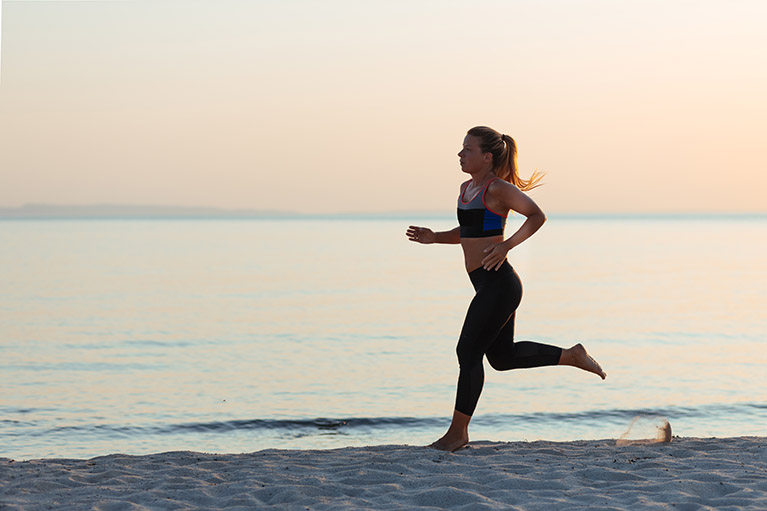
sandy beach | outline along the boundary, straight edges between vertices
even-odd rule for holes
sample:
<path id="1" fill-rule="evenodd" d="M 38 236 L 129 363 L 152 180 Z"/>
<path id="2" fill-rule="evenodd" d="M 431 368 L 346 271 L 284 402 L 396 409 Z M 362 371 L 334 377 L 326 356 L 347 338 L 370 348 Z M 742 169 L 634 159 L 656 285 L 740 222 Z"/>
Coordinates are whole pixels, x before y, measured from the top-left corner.
<path id="1" fill-rule="evenodd" d="M 422 447 L 393 445 L 325 450 L 266 450 L 245 454 L 207 454 L 191 452 L 171 452 L 144 456 L 112 455 L 85 460 L 53 459 L 18 461 L 0 457 L 0 509 L 38 510 L 47 509 L 301 509 L 335 510 L 388 509 L 522 509 L 526 510 L 589 509 L 767 510 L 767 437 L 746 437 L 717 439 L 673 438 L 673 442 L 618 446 L 616 440 L 559 442 L 501 443 L 480 440 L 453 454 Z"/>

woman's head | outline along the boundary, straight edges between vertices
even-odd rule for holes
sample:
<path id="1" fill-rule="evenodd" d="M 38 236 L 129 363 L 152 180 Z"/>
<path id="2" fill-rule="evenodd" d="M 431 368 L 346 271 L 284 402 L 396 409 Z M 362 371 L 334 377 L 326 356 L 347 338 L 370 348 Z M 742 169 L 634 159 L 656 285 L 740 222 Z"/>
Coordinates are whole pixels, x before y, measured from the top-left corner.
<path id="1" fill-rule="evenodd" d="M 502 134 L 491 128 L 483 126 L 478 126 L 468 130 L 467 135 L 475 137 L 483 153 L 490 153 L 492 157 L 492 170 L 499 177 L 513 184 L 522 190 L 529 190 L 540 185 L 542 175 L 535 170 L 529 180 L 524 180 L 519 177 L 517 165 L 517 151 L 516 144 L 511 136 Z"/>

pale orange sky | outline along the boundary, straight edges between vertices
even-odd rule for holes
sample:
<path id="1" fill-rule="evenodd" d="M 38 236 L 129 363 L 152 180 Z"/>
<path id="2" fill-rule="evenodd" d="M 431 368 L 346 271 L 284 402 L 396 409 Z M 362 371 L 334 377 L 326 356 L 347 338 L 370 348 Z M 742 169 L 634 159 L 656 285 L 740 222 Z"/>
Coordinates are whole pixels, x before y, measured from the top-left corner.
<path id="1" fill-rule="evenodd" d="M 517 139 L 523 177 L 536 167 L 547 172 L 546 184 L 532 193 L 546 212 L 649 212 L 766 211 L 767 67 L 767 2 L 730 0 L 588 1 L 566 0 L 487 1 L 478 6 L 466 1 L 301 1 L 189 0 L 45 2 L 2 1 L 2 53 L 0 83 L 0 208 L 32 203 L 73 204 L 118 203 L 292 210 L 302 212 L 452 211 L 462 175 L 456 157 L 466 130 L 479 123 L 491 126 Z"/>

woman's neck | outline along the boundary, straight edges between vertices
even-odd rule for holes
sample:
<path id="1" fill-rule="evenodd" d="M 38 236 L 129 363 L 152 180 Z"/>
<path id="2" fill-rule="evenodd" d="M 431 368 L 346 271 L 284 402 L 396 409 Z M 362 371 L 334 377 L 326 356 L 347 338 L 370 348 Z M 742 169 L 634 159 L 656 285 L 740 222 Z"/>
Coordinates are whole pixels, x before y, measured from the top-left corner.
<path id="1" fill-rule="evenodd" d="M 487 182 L 496 177 L 494 172 L 490 169 L 488 170 L 484 170 L 475 174 L 471 175 L 471 184 L 472 188 L 476 188 L 484 186 Z"/>

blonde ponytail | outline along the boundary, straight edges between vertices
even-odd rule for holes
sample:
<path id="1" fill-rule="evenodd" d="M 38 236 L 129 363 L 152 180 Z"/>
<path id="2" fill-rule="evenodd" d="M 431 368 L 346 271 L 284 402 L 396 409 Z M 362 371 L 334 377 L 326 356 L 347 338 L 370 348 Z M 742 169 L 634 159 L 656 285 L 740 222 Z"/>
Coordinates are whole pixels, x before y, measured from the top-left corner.
<path id="1" fill-rule="evenodd" d="M 490 152 L 493 157 L 493 172 L 499 177 L 517 186 L 520 190 L 527 191 L 541 185 L 543 174 L 535 170 L 529 179 L 525 180 L 519 176 L 517 162 L 517 148 L 514 139 L 508 135 L 502 134 L 491 128 L 483 126 L 478 126 L 469 130 L 467 134 L 478 138 L 480 142 L 480 149 L 484 152 Z"/>

